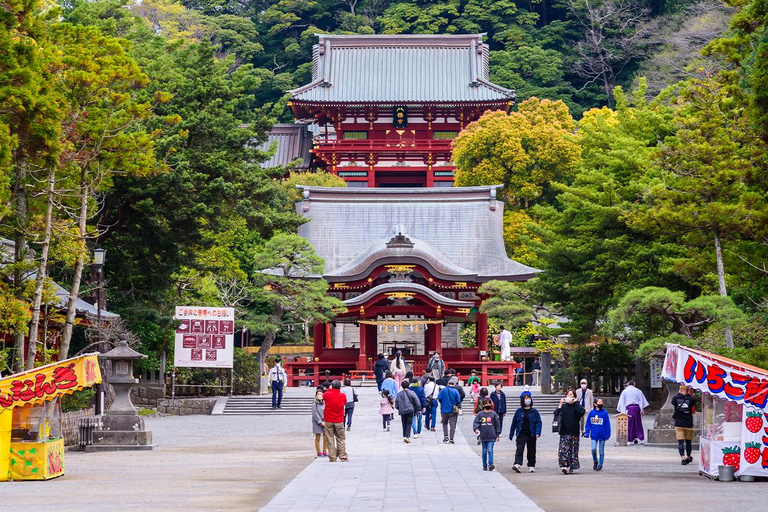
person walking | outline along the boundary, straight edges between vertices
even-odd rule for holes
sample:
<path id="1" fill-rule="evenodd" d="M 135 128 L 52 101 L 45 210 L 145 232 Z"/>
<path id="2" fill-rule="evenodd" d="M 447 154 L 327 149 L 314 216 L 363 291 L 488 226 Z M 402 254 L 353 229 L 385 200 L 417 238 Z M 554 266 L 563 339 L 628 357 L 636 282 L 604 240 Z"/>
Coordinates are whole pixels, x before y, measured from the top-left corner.
<path id="1" fill-rule="evenodd" d="M 412 428 L 414 439 L 416 439 L 421 436 L 422 428 L 422 422 L 423 416 L 426 411 L 427 402 L 424 388 L 420 386 L 420 381 L 416 380 L 410 385 L 409 389 L 415 393 L 420 403 L 420 407 L 414 412 Z"/>
<path id="2" fill-rule="evenodd" d="M 509 440 L 513 440 L 513 436 L 517 436 L 515 458 L 513 469 L 515 472 L 520 473 L 523 460 L 523 453 L 527 447 L 527 465 L 530 473 L 535 473 L 536 457 L 536 449 L 537 441 L 541 434 L 542 426 L 542 421 L 539 412 L 533 406 L 532 396 L 528 393 L 520 397 L 520 406 L 515 413 L 510 428 Z"/>
<path id="3" fill-rule="evenodd" d="M 673 417 L 679 454 L 681 458 L 681 464 L 686 465 L 694 460 L 691 456 L 692 448 L 693 424 L 693 413 L 695 412 L 696 402 L 695 396 L 693 396 L 689 387 L 684 384 L 680 384 L 679 388 L 679 392 L 672 400 L 672 405 L 674 409 Z"/>
<path id="4" fill-rule="evenodd" d="M 473 423 L 473 430 L 480 440 L 482 445 L 482 462 L 483 470 L 492 471 L 495 469 L 493 452 L 495 443 L 499 441 L 500 431 L 501 433 L 498 416 L 492 409 L 492 402 L 490 398 L 483 398 L 482 410 L 476 414 Z"/>
<path id="5" fill-rule="evenodd" d="M 397 395 L 395 399 L 395 407 L 400 415 L 403 429 L 403 439 L 405 443 L 410 443 L 410 438 L 412 427 L 414 413 L 420 409 L 420 403 L 418 398 L 414 392 L 409 389 L 409 380 L 405 379 L 401 383 L 402 389 Z"/>
<path id="6" fill-rule="evenodd" d="M 441 420 L 444 436 L 443 442 L 446 443 L 454 444 L 454 438 L 458 416 L 460 409 L 461 398 L 455 387 L 458 381 L 452 378 L 444 388 L 438 393 L 438 401 L 440 405 L 441 415 Z"/>
<path id="7" fill-rule="evenodd" d="M 383 429 L 386 431 L 390 431 L 390 425 L 392 417 L 394 410 L 393 406 L 394 404 L 394 398 L 390 394 L 388 390 L 382 390 L 382 395 L 380 401 L 380 414 L 382 415 L 382 419 Z"/>
<path id="8" fill-rule="evenodd" d="M 270 370 L 268 375 L 272 390 L 272 409 L 280 409 L 282 401 L 284 384 L 287 380 L 287 376 L 278 359 Z"/>
<path id="9" fill-rule="evenodd" d="M 579 455 L 580 418 L 584 415 L 584 410 L 576 399 L 575 389 L 569 387 L 565 397 L 560 400 L 559 407 L 554 413 L 560 417 L 560 438 L 558 454 L 558 460 L 561 471 L 565 474 L 573 473 L 573 471 L 580 468 Z"/>
<path id="10" fill-rule="evenodd" d="M 620 395 L 617 409 L 619 413 L 624 413 L 628 415 L 628 442 L 636 444 L 640 441 L 644 441 L 644 430 L 642 422 L 642 417 L 644 414 L 644 410 L 649 404 L 641 390 L 636 387 L 634 381 L 630 380 Z"/>
<path id="11" fill-rule="evenodd" d="M 500 429 L 503 429 L 503 423 L 504 417 L 507 411 L 506 396 L 504 392 L 502 391 L 503 387 L 503 383 L 497 383 L 495 386 L 495 390 L 489 395 L 492 401 L 494 406 L 493 410 L 496 412 L 499 417 Z"/>
<path id="12" fill-rule="evenodd" d="M 473 406 L 473 414 L 476 414 L 482 410 L 484 401 L 485 398 L 489 398 L 489 392 L 487 388 L 483 387 L 484 388 L 480 388 L 476 399 Z M 495 411 L 495 407 L 491 409 Z"/>
<path id="13" fill-rule="evenodd" d="M 594 403 L 594 407 L 588 414 L 585 427 L 584 438 L 591 438 L 591 450 L 593 461 L 593 470 L 598 471 L 602 471 L 604 460 L 604 452 L 605 442 L 610 439 L 611 433 L 610 419 L 609 414 L 605 411 L 602 399 L 598 398 Z"/>
<path id="14" fill-rule="evenodd" d="M 327 456 L 327 450 L 326 439 L 324 435 L 325 426 L 324 419 L 324 414 L 325 406 L 323 398 L 323 393 L 319 388 L 316 392 L 315 398 L 312 409 L 312 428 L 315 439 L 315 446 L 317 457 L 323 457 Z M 320 444 L 321 436 L 322 438 L 322 449 L 321 451 Z"/>
<path id="15" fill-rule="evenodd" d="M 592 390 L 588 389 L 588 384 L 586 379 L 581 379 L 580 384 L 580 388 L 576 390 L 576 398 L 577 400 L 585 411 L 585 416 L 583 416 L 580 425 L 580 432 L 583 434 L 585 430 L 585 421 L 587 416 L 593 408 L 594 399 Z"/>
<path id="16" fill-rule="evenodd" d="M 437 399 L 440 389 L 432 375 L 430 375 L 424 388 L 426 403 L 426 408 L 424 422 L 424 427 L 428 430 L 435 431 L 437 411 L 438 401 Z"/>
<path id="17" fill-rule="evenodd" d="M 476 374 L 476 370 L 472 370 L 468 379 L 466 385 L 470 386 L 470 396 L 473 401 L 477 401 L 479 396 L 481 380 Z"/>
<path id="18" fill-rule="evenodd" d="M 396 386 L 399 389 L 401 385 L 407 371 L 407 365 L 405 361 L 402 356 L 402 352 L 398 350 L 395 357 L 392 361 L 390 365 L 390 370 L 394 378 Z"/>
<path id="19" fill-rule="evenodd" d="M 441 389 L 448 385 L 448 383 L 451 379 L 451 375 L 450 370 L 445 370 L 445 371 L 441 377 L 436 379 L 436 383 Z"/>
<path id="20" fill-rule="evenodd" d="M 344 380 L 341 390 L 345 395 L 347 399 L 344 412 L 344 423 L 346 423 L 346 431 L 350 432 L 352 423 L 352 418 L 355 408 L 355 404 L 358 400 L 357 394 L 351 384 L 351 380 L 348 378 Z"/>
<path id="21" fill-rule="evenodd" d="M 431 373 L 435 380 L 436 381 L 442 377 L 445 372 L 445 363 L 440 356 L 439 352 L 435 351 L 433 355 L 429 360 L 426 368 L 427 372 Z"/>
<path id="22" fill-rule="evenodd" d="M 382 352 L 377 355 L 377 360 L 374 366 L 374 372 L 377 384 L 378 391 L 381 392 L 382 388 L 382 382 L 384 381 L 386 372 L 389 370 L 389 363 Z"/>
<path id="23" fill-rule="evenodd" d="M 388 391 L 390 397 L 394 400 L 399 391 L 396 383 L 394 379 L 391 371 L 387 370 L 385 373 L 385 379 L 382 383 L 382 393 L 384 390 Z M 394 411 L 390 419 L 394 420 Z"/>
<path id="24" fill-rule="evenodd" d="M 323 394 L 323 399 L 325 403 L 324 417 L 324 433 L 329 455 L 329 461 L 334 462 L 338 459 L 345 463 L 348 459 L 345 445 L 344 416 L 344 411 L 347 398 L 345 394 L 341 392 L 341 383 L 338 379 L 331 382 L 331 388 Z"/>

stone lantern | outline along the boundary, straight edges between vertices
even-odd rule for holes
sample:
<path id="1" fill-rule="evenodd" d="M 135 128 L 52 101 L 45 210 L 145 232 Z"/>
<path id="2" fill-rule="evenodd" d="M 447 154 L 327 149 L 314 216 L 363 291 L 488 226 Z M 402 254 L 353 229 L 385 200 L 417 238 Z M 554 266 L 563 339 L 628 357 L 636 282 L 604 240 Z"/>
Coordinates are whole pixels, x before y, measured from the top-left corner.
<path id="1" fill-rule="evenodd" d="M 113 387 L 115 395 L 114 401 L 105 415 L 100 418 L 98 427 L 93 433 L 93 444 L 86 447 L 86 451 L 123 450 L 143 450 L 152 449 L 152 432 L 145 429 L 144 419 L 139 416 L 130 398 L 131 388 L 139 382 L 133 375 L 133 361 L 148 357 L 130 348 L 127 343 L 127 335 L 121 333 L 117 347 L 100 356 L 104 360 L 111 361 L 111 369 L 107 382 Z"/>

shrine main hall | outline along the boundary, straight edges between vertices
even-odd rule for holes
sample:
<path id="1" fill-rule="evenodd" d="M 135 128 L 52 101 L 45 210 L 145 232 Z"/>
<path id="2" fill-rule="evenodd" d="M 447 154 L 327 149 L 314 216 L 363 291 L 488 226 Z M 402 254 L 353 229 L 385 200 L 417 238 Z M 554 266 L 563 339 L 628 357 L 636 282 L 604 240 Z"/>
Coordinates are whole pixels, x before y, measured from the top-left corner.
<path id="1" fill-rule="evenodd" d="M 343 301 L 346 311 L 327 324 L 315 324 L 313 331 L 313 356 L 310 361 L 285 363 L 290 385 L 297 385 L 309 375 L 322 377 L 327 371 L 334 376 L 370 371 L 378 353 L 391 357 L 400 349 L 413 372 L 424 371 L 431 353 L 439 350 L 447 366 L 467 375 L 473 368 L 480 374 L 484 385 L 493 380 L 512 385 L 516 362 L 489 361 L 488 317 L 477 310 L 485 297 L 476 292 L 483 283 L 492 280 L 525 281 L 534 277 L 538 270 L 507 258 L 503 237 L 503 203 L 497 199 L 498 186 L 440 188 L 341 188 L 303 187 L 303 200 L 297 204 L 297 212 L 308 220 L 299 229 L 299 234 L 308 240 L 325 262 L 322 278 L 329 282 L 329 294 Z M 459 330 L 466 324 L 475 324 L 475 347 L 463 347 Z"/>

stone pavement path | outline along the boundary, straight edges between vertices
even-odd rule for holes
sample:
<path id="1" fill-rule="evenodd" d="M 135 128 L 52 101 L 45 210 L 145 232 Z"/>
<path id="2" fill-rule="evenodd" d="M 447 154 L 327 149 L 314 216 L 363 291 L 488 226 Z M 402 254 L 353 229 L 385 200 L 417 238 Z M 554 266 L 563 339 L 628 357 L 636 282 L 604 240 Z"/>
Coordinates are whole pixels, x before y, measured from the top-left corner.
<path id="1" fill-rule="evenodd" d="M 457 428 L 454 445 L 441 443 L 443 436 L 438 414 L 437 432 L 424 431 L 422 437 L 407 444 L 403 442 L 401 421 L 396 412 L 390 432 L 383 431 L 378 403 L 379 398 L 375 388 L 357 389 L 360 397 L 354 412 L 352 431 L 347 433 L 346 441 L 349 463 L 331 462 L 324 458 L 319 458 L 309 465 L 276 495 L 261 511 L 266 512 L 335 511 L 358 511 L 362 512 L 416 510 L 424 511 L 479 510 L 541 511 L 539 507 L 500 473 L 482 471 L 480 457 L 473 452 L 464 436 Z"/>

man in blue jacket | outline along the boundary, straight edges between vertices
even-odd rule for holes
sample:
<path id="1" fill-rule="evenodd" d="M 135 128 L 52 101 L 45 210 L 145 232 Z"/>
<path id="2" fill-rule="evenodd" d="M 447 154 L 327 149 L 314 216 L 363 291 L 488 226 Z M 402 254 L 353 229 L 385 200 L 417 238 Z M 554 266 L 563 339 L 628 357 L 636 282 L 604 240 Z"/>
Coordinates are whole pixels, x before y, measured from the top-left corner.
<path id="1" fill-rule="evenodd" d="M 385 374 L 389 369 L 389 363 L 382 352 L 377 355 L 377 360 L 374 366 L 374 372 L 379 392 L 381 392 L 382 388 L 382 384 L 385 378 Z"/>
<path id="2" fill-rule="evenodd" d="M 455 388 L 457 381 L 454 379 L 450 379 L 446 387 L 442 389 L 438 395 L 438 402 L 440 403 L 441 419 L 444 435 L 443 443 L 447 443 L 454 444 L 454 438 L 457 422 L 458 414 L 454 413 L 454 408 L 458 408 L 461 402 L 460 394 Z M 449 430 L 449 423 L 450 425 L 450 433 Z"/>
<path id="3" fill-rule="evenodd" d="M 594 408 L 590 411 L 585 424 L 585 428 L 584 437 L 591 438 L 591 448 L 593 460 L 593 470 L 598 471 L 602 470 L 604 459 L 604 448 L 606 440 L 610 439 L 611 433 L 610 418 L 608 413 L 604 410 L 602 399 L 598 398 L 594 403 Z"/>
<path id="4" fill-rule="evenodd" d="M 527 465 L 530 473 L 535 473 L 536 455 L 536 449 L 537 439 L 541 436 L 542 423 L 539 412 L 532 405 L 532 397 L 530 393 L 523 393 L 520 398 L 521 403 L 521 407 L 515 412 L 510 429 L 509 439 L 513 441 L 513 436 L 517 436 L 515 459 L 513 470 L 518 473 L 521 473 L 521 468 L 524 450 L 527 448 Z"/>

